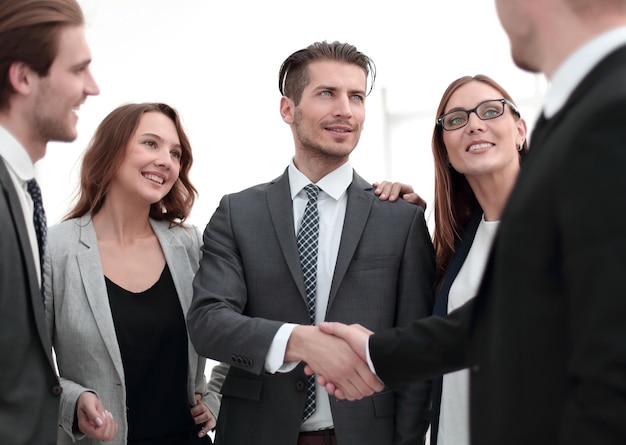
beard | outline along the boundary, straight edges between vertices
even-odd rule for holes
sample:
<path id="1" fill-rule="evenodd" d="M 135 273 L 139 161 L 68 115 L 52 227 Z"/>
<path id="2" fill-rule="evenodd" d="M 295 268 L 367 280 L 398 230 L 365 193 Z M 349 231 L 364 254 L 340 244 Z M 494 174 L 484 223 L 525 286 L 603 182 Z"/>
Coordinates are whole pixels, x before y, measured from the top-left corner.
<path id="1" fill-rule="evenodd" d="M 68 142 L 72 142 L 76 139 L 77 135 L 76 129 L 61 121 L 61 119 L 57 117 L 46 117 L 38 116 L 36 120 L 36 131 L 42 141 L 50 142 L 48 141 Z"/>
<path id="2" fill-rule="evenodd" d="M 73 142 L 77 137 L 77 131 L 75 123 L 70 121 L 71 109 L 64 113 L 64 108 L 57 98 L 51 93 L 48 85 L 42 83 L 42 89 L 39 93 L 35 103 L 35 110 L 33 116 L 34 129 L 40 140 L 46 143 L 50 141 L 67 142 Z"/>
<path id="3" fill-rule="evenodd" d="M 351 153 L 356 146 L 359 140 L 358 134 L 356 139 L 351 147 L 346 152 L 346 148 L 335 148 L 328 144 L 324 144 L 322 136 L 315 134 L 315 129 L 305 123 L 302 111 L 296 107 L 294 114 L 294 125 L 295 133 L 300 146 L 304 150 L 319 157 L 328 158 L 343 158 Z M 342 123 L 351 127 L 355 127 L 347 123 Z M 358 129 L 353 128 L 353 132 L 358 132 Z M 345 143 L 345 141 L 338 142 L 338 144 Z M 336 124 L 341 122 L 333 122 Z"/>
<path id="4" fill-rule="evenodd" d="M 540 73 L 541 69 L 527 57 L 523 54 L 516 53 L 514 49 L 512 49 L 511 52 L 512 59 L 515 65 L 522 70 L 527 72 L 534 73 Z"/>
<path id="5" fill-rule="evenodd" d="M 542 68 L 540 65 L 540 56 L 542 52 L 539 47 L 535 37 L 536 33 L 534 27 L 530 26 L 521 32 L 513 34 L 509 34 L 510 50 L 512 59 L 515 65 L 522 70 L 533 73 L 537 73 L 542 72 Z"/>

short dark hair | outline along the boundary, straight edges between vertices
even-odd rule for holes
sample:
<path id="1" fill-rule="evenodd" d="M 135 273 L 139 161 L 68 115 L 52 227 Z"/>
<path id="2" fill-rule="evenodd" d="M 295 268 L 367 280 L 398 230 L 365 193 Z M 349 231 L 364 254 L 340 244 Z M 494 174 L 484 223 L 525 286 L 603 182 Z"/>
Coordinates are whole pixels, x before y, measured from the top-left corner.
<path id="1" fill-rule="evenodd" d="M 297 107 L 301 99 L 303 91 L 309 81 L 308 65 L 312 62 L 318 60 L 332 60 L 341 61 L 356 65 L 364 71 L 366 78 L 370 79 L 368 94 L 373 90 L 376 74 L 376 68 L 373 60 L 361 52 L 354 46 L 349 44 L 336 41 L 329 43 L 325 41 L 313 43 L 304 49 L 299 50 L 291 54 L 282 64 L 279 71 L 279 90 L 282 95 L 291 98 Z"/>
<path id="2" fill-rule="evenodd" d="M 15 92 L 8 78 L 9 68 L 15 61 L 20 61 L 26 64 L 41 77 L 47 76 L 49 69 L 58 53 L 60 31 L 67 26 L 84 26 L 84 17 L 81 9 L 76 0 L 3 0 L 0 9 L 0 110 L 6 109 L 9 104 L 9 98 Z"/>

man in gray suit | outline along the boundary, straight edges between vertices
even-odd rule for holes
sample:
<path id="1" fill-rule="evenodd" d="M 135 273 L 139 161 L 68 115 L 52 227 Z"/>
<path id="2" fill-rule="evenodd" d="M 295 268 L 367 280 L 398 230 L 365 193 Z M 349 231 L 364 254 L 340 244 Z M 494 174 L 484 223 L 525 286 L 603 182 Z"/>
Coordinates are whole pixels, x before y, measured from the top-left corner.
<path id="1" fill-rule="evenodd" d="M 91 56 L 84 35 L 82 10 L 74 0 L 2 0 L 0 4 L 0 311 L 0 443 L 15 445 L 29 444 L 48 445 L 56 443 L 58 405 L 61 389 L 52 358 L 52 351 L 45 324 L 40 261 L 45 241 L 45 226 L 40 193 L 35 192 L 34 163 L 43 157 L 49 141 L 73 141 L 76 137 L 77 110 L 89 95 L 99 94 L 99 90 L 89 70 Z"/>
<path id="2" fill-rule="evenodd" d="M 430 313 L 433 271 L 433 250 L 421 207 L 401 202 L 392 203 L 375 198 L 373 187 L 354 172 L 348 158 L 358 143 L 365 119 L 365 98 L 375 79 L 375 66 L 370 59 L 350 44 L 318 42 L 289 56 L 279 70 L 280 114 L 292 130 L 296 154 L 283 174 L 275 180 L 224 197 L 204 232 L 203 257 L 194 281 L 194 298 L 187 317 L 191 339 L 200 354 L 232 365 L 221 390 L 223 395 L 216 433 L 216 444 L 320 444 L 361 445 L 422 444 L 427 427 L 428 387 L 423 382 L 399 392 L 387 390 L 370 397 L 373 391 L 383 389 L 382 385 L 343 340 L 321 333 L 315 324 L 325 319 L 362 324 L 375 331 L 395 326 L 403 326 Z M 351 399 L 369 396 L 350 403 L 332 398 L 303 373 L 305 362 L 325 371 L 344 361 L 343 370 L 351 373 L 351 381 L 343 389 Z M 340 352 L 340 359 L 328 359 L 330 350 Z"/>

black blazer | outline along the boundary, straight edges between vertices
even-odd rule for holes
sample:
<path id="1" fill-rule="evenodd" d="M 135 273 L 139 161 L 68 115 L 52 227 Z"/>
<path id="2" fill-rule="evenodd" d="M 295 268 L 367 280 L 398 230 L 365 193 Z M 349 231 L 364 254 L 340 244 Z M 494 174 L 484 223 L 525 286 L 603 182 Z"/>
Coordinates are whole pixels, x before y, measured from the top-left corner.
<path id="1" fill-rule="evenodd" d="M 15 445 L 51 445 L 56 443 L 57 420 L 59 400 L 61 389 L 53 364 L 51 353 L 52 349 L 46 328 L 43 301 L 21 206 L 12 181 L 2 158 L 0 158 L 0 340 L 0 443 Z"/>
<path id="2" fill-rule="evenodd" d="M 435 317 L 415 323 L 402 332 L 393 330 L 371 336 L 370 350 L 375 367 L 386 385 L 394 386 L 471 365 L 471 435 L 473 444 L 626 444 L 626 218 L 626 45 L 604 58 L 578 86 L 560 112 L 544 124 L 538 124 L 532 136 L 530 149 L 502 217 L 479 295 L 446 319 Z"/>
<path id="3" fill-rule="evenodd" d="M 472 245 L 483 215 L 482 209 L 478 208 L 465 228 L 461 237 L 458 241 L 455 253 L 450 262 L 442 284 L 437 294 L 432 314 L 441 317 L 446 317 L 448 313 L 448 303 L 449 291 L 466 259 Z M 431 419 L 430 445 L 437 445 L 437 440 L 439 425 L 441 403 L 443 376 L 432 379 L 431 396 L 432 402 Z"/>

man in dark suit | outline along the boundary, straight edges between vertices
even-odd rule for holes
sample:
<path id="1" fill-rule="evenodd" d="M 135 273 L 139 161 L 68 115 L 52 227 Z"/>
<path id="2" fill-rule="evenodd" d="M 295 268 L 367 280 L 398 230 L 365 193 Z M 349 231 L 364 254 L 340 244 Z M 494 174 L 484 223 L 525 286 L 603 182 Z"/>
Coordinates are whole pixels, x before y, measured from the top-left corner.
<path id="1" fill-rule="evenodd" d="M 33 191 L 34 163 L 44 156 L 48 141 L 73 141 L 76 137 L 77 109 L 89 95 L 98 94 L 98 88 L 88 69 L 91 57 L 84 35 L 82 10 L 74 0 L 3 0 L 0 5 L 0 253 L 0 410 L 0 444 L 15 444 L 50 445 L 56 443 L 58 406 L 61 389 L 53 361 L 51 344 L 45 324 L 41 274 L 41 254 L 45 241 L 45 222 L 39 193 Z M 42 230 L 38 235 L 36 225 Z"/>
<path id="2" fill-rule="evenodd" d="M 200 354 L 231 365 L 221 390 L 223 395 L 216 432 L 216 444 L 322 444 L 361 445 L 422 444 L 427 427 L 428 387 L 423 382 L 401 391 L 386 390 L 356 402 L 344 402 L 331 397 L 311 379 L 312 399 L 307 399 L 308 381 L 302 369 L 307 362 L 324 371 L 340 363 L 350 371 L 350 382 L 342 388 L 349 398 L 357 399 L 383 386 L 343 340 L 321 333 L 315 324 L 323 319 L 363 324 L 373 331 L 403 325 L 430 313 L 433 271 L 433 251 L 422 208 L 402 202 L 392 203 L 376 199 L 372 186 L 354 172 L 348 158 L 358 142 L 364 121 L 368 79 L 373 82 L 375 74 L 373 62 L 350 44 L 318 42 L 291 55 L 282 65 L 279 75 L 282 119 L 292 128 L 296 154 L 283 175 L 271 182 L 224 197 L 204 232 L 203 256 L 194 283 L 194 298 L 187 317 L 191 339 Z M 309 220 L 309 209 L 317 214 L 317 250 L 310 258 L 317 269 L 310 272 L 299 246 Z M 340 353 L 339 359 L 330 355 L 331 350 Z"/>
<path id="3" fill-rule="evenodd" d="M 368 357 L 381 380 L 393 387 L 464 367 L 471 366 L 471 432 L 472 444 L 626 444 L 626 206 L 626 28 L 626 0 L 496 0 L 500 20 L 510 39 L 513 58 L 519 67 L 534 72 L 543 72 L 551 82 L 541 117 L 531 138 L 530 150 L 504 212 L 483 283 L 476 299 L 450 316 L 449 320 L 429 318 L 405 328 L 371 334 L 361 327 L 332 324 L 321 328 L 347 339 L 364 359 Z"/>

